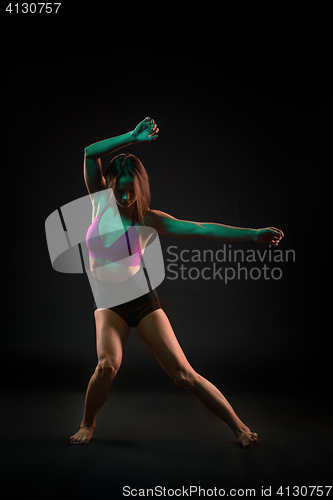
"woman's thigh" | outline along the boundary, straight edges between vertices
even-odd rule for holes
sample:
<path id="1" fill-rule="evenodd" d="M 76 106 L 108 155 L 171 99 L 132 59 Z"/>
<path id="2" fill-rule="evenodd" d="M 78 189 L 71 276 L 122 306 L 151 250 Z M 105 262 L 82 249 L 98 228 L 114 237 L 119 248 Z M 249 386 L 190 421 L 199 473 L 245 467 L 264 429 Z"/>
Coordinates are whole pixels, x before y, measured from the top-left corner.
<path id="1" fill-rule="evenodd" d="M 126 322 L 116 313 L 108 309 L 95 310 L 96 336 L 96 340 L 97 354 L 99 362 L 104 361 L 111 364 L 120 366 L 123 350 L 129 337 L 130 332 L 130 328 Z"/>
<path id="2" fill-rule="evenodd" d="M 168 318 L 162 309 L 158 309 L 143 318 L 137 327 L 137 330 L 140 336 L 153 353 L 165 371 L 174 379 L 178 377 L 180 370 L 184 371 L 192 370 L 192 369 L 176 337 Z"/>

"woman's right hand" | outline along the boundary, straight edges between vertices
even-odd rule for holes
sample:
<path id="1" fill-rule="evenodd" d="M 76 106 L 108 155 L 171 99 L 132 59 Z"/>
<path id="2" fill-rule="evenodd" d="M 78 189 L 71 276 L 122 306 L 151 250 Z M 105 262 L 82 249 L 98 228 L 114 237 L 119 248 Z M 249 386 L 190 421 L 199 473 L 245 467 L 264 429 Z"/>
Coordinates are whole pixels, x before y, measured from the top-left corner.
<path id="1" fill-rule="evenodd" d="M 156 139 L 158 136 L 159 129 L 156 124 L 154 120 L 149 117 L 147 117 L 139 123 L 136 127 L 131 133 L 134 138 L 139 142 L 150 142 Z"/>

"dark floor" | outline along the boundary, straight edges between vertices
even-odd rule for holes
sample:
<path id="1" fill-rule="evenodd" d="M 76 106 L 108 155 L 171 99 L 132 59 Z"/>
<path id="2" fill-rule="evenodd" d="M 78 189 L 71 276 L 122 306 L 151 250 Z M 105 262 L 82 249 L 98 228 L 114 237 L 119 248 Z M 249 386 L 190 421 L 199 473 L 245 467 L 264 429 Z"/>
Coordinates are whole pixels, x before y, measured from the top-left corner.
<path id="1" fill-rule="evenodd" d="M 237 444 L 229 430 L 188 394 L 181 391 L 172 395 L 113 393 L 100 414 L 93 441 L 89 446 L 71 446 L 68 439 L 80 422 L 84 393 L 35 393 L 2 397 L 2 402 L 7 411 L 7 421 L 3 429 L 2 448 L 2 498 L 43 499 L 68 497 L 75 499 L 92 498 L 99 494 L 106 498 L 123 498 L 122 489 L 125 485 L 137 489 L 157 486 L 172 488 L 195 486 L 208 489 L 255 488 L 256 496 L 261 496 L 261 487 L 272 487 L 272 493 L 280 486 L 329 485 L 333 468 L 332 455 L 333 434 L 330 420 L 332 405 L 326 400 L 321 401 L 291 398 L 256 396 L 233 396 L 230 401 L 241 418 L 259 434 L 259 444 L 251 450 L 244 450 Z M 192 497 L 199 497 L 192 491 Z"/>

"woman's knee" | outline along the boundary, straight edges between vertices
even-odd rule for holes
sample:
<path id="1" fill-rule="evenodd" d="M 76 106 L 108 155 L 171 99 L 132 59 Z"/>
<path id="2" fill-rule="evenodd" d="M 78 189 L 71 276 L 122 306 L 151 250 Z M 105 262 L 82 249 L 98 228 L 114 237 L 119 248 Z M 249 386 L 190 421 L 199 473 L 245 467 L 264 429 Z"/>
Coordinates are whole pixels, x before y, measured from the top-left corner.
<path id="1" fill-rule="evenodd" d="M 198 379 L 199 375 L 195 372 L 193 368 L 189 367 L 178 367 L 174 371 L 172 375 L 172 377 L 176 384 L 181 387 L 187 390 L 190 390 L 194 388 L 195 384 Z"/>
<path id="2" fill-rule="evenodd" d="M 116 375 L 120 367 L 120 362 L 107 358 L 101 358 L 98 362 L 96 369 L 97 375 L 102 378 L 108 377 L 109 378 L 113 379 Z"/>

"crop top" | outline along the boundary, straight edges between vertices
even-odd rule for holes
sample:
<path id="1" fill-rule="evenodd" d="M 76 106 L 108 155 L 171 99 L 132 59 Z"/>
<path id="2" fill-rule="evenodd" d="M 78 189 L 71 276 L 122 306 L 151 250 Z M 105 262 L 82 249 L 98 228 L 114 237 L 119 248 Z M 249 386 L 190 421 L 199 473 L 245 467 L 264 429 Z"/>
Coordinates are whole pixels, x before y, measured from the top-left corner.
<path id="1" fill-rule="evenodd" d="M 135 227 L 135 211 L 134 211 L 131 225 L 111 246 L 107 247 L 104 245 L 99 232 L 99 223 L 102 216 L 111 205 L 108 205 L 95 220 L 90 225 L 86 234 L 86 243 L 90 257 L 109 260 L 109 261 L 128 266 L 139 266 L 141 261 L 142 255 L 140 242 L 138 233 Z"/>

